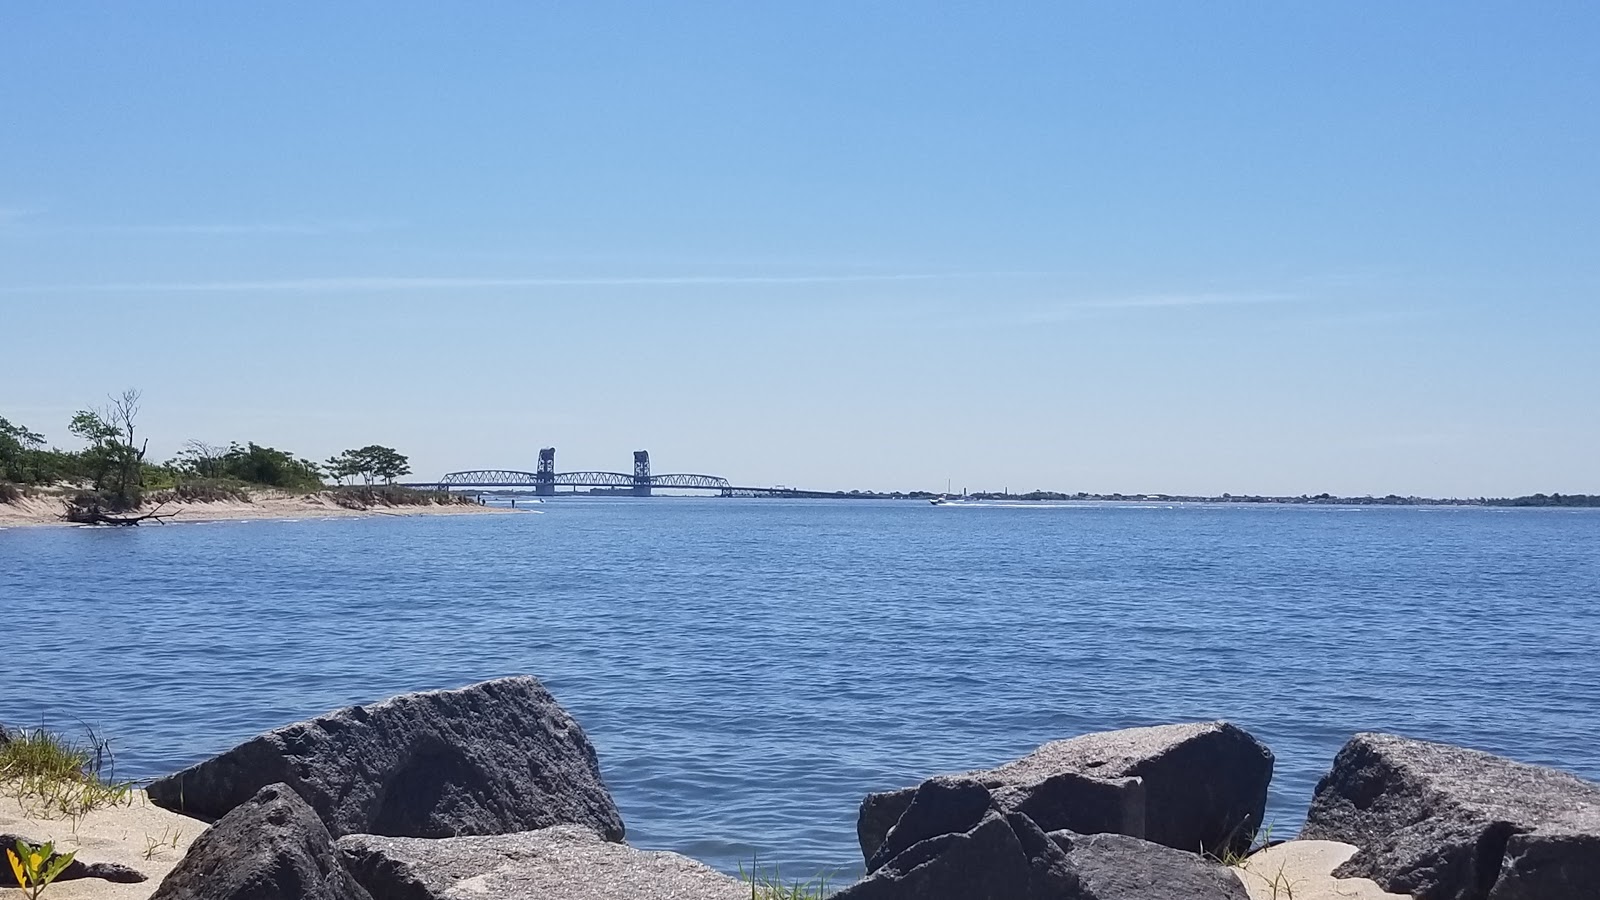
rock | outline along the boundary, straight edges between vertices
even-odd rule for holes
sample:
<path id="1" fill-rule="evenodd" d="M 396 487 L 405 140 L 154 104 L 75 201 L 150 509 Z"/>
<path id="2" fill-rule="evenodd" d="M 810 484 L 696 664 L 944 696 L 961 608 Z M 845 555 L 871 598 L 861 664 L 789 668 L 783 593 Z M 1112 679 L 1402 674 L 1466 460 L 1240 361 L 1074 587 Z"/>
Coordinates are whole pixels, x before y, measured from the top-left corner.
<path id="1" fill-rule="evenodd" d="M 1067 862 L 1080 879 L 1082 900 L 1251 900 L 1237 876 L 1225 866 L 1205 859 L 1198 855 L 1125 835 L 1107 833 L 1088 835 L 1056 830 L 1048 836 L 1067 853 Z M 1294 900 L 1303 900 L 1297 892 Z"/>
<path id="2" fill-rule="evenodd" d="M 128 866 L 110 862 L 86 863 L 79 852 L 54 880 L 58 882 L 89 878 L 124 884 L 140 883 L 148 880 L 146 875 Z M 0 833 L 0 859 L 4 859 L 4 850 L 14 849 L 19 840 L 37 849 L 48 841 L 31 839 L 17 834 Z M 10 866 L 0 866 L 0 887 L 17 887 L 18 883 Z M 51 855 L 52 860 L 62 854 L 58 852 Z"/>
<path id="3" fill-rule="evenodd" d="M 1320 781 L 1301 837 L 1347 842 L 1361 849 L 1334 873 L 1340 877 L 1366 877 L 1389 891 L 1427 900 L 1571 900 L 1600 897 L 1600 786 L 1557 770 L 1522 764 L 1483 752 L 1383 734 L 1365 733 L 1354 736 L 1339 752 L 1329 773 Z"/>
<path id="4" fill-rule="evenodd" d="M 934 779 L 917 788 L 903 815 L 888 834 L 872 861 L 876 864 L 865 879 L 833 896 L 833 900 L 1079 900 L 1077 879 L 1066 863 L 1066 854 L 1024 814 L 1002 812 L 982 796 L 989 792 L 974 780 Z"/>
<path id="5" fill-rule="evenodd" d="M 625 835 L 620 813 L 601 779 L 595 751 L 582 729 L 537 680 L 525 676 L 494 680 L 459 689 L 401 695 L 376 704 L 347 708 L 260 735 L 218 756 L 149 785 L 149 798 L 164 808 L 209 819 L 221 817 L 268 783 L 286 782 L 309 803 L 336 837 L 354 833 L 422 837 L 521 832 L 559 824 L 584 824 L 613 841 Z"/>
<path id="6" fill-rule="evenodd" d="M 676 853 L 643 851 L 607 841 L 589 829 L 567 825 L 516 834 L 435 839 L 400 838 L 354 834 L 338 840 L 338 847 L 350 871 L 373 896 L 382 900 L 445 900 L 478 895 L 503 900 L 751 900 L 748 885 Z"/>
<path id="7" fill-rule="evenodd" d="M 883 843 L 867 862 L 867 871 L 871 873 L 893 858 L 921 841 L 967 831 L 975 825 L 994 804 L 994 799 L 987 788 L 975 781 L 951 778 L 935 778 L 926 782 L 915 791 L 911 802 L 895 826 L 890 829 Z"/>
<path id="8" fill-rule="evenodd" d="M 267 785 L 243 804 L 239 805 L 195 839 L 186 856 L 164 879 L 150 900 L 373 900 L 345 867 L 328 831 L 313 811 L 287 784 Z"/>
<path id="9" fill-rule="evenodd" d="M 1358 851 L 1355 846 L 1339 842 L 1315 840 L 1293 840 L 1279 843 L 1255 852 L 1234 869 L 1252 900 L 1386 900 L 1411 900 L 1410 895 L 1387 893 L 1372 880 L 1363 878 L 1336 878 L 1332 873 Z"/>
<path id="10" fill-rule="evenodd" d="M 1080 833 L 1120 833 L 1188 851 L 1244 851 L 1262 821 L 1273 764 L 1272 752 L 1244 731 L 1224 721 L 1136 728 L 1091 734 L 1046 744 L 1027 756 L 994 769 L 962 775 L 990 787 L 1001 810 L 1025 813 L 1046 831 L 1068 830 Z M 858 816 L 858 836 L 864 857 L 870 860 L 911 800 L 915 787 L 868 795 Z"/>

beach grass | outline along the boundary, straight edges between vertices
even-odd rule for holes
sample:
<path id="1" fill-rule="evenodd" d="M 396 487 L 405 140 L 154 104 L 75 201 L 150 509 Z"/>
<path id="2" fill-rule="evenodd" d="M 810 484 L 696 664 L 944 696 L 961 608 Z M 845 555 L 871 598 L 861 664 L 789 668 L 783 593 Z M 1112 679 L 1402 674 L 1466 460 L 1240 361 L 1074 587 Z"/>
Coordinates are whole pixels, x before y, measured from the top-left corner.
<path id="1" fill-rule="evenodd" d="M 776 867 L 767 872 L 754 863 L 748 872 L 741 865 L 740 878 L 750 886 L 751 900 L 821 900 L 833 893 L 828 884 L 828 876 L 824 874 L 805 881 L 795 880 L 785 881 Z"/>
<path id="2" fill-rule="evenodd" d="M 132 796 L 132 783 L 115 780 L 115 761 L 108 742 L 91 728 L 85 727 L 85 736 L 81 741 L 46 729 L 10 729 L 0 725 L 0 796 L 14 798 L 27 814 L 41 818 L 76 819 L 94 810 L 129 803 Z"/>

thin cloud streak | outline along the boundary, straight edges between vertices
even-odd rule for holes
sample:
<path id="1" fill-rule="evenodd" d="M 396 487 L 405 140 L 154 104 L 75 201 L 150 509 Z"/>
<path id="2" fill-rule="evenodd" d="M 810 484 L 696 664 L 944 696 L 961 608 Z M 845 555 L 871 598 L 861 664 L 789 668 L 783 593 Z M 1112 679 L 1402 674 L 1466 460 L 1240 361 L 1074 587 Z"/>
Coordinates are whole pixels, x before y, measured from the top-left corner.
<path id="1" fill-rule="evenodd" d="M 1046 327 L 1084 321 L 1099 321 L 1143 315 L 1158 316 L 1167 310 L 1175 315 L 1191 309 L 1197 315 L 1208 308 L 1259 307 L 1315 303 L 1315 298 L 1288 292 L 1180 292 L 1090 296 L 1074 300 L 1063 300 L 1048 304 L 1008 299 L 1003 306 L 989 306 L 981 315 L 963 310 L 944 316 L 933 314 L 915 320 L 920 327 L 939 331 L 1002 328 Z"/>
<path id="2" fill-rule="evenodd" d="M 446 289 L 532 288 L 594 286 L 796 285 L 809 284 L 931 281 L 946 279 L 1004 277 L 1011 273 L 908 273 L 776 276 L 733 276 L 713 275 L 691 276 L 567 277 L 349 277 L 190 282 L 146 282 L 17 286 L 0 287 L 0 294 L 49 293 L 237 293 L 270 292 L 313 293 L 343 291 L 370 292 Z"/>
<path id="3" fill-rule="evenodd" d="M 1048 309 L 1036 310 L 1018 317 L 1019 324 L 1044 324 L 1074 320 L 1100 312 L 1190 308 L 1203 307 L 1267 305 L 1300 302 L 1303 298 L 1289 293 L 1171 293 L 1084 300 L 1061 304 Z"/>
<path id="4" fill-rule="evenodd" d="M 344 234 L 364 234 L 404 227 L 405 223 L 397 221 L 299 222 L 131 224 L 48 225 L 28 222 L 25 214 L 8 216 L 0 210 L 0 233 L 34 235 L 133 235 L 242 236 L 320 236 Z"/>
<path id="5" fill-rule="evenodd" d="M 1082 299 L 1030 311 L 1022 311 L 1010 319 L 1011 325 L 1048 325 L 1118 312 L 1158 311 L 1158 309 L 1197 309 L 1201 307 L 1228 306 L 1264 306 L 1268 304 L 1301 303 L 1301 296 L 1290 293 L 1149 293 L 1149 295 L 1110 296 L 1110 298 Z"/>

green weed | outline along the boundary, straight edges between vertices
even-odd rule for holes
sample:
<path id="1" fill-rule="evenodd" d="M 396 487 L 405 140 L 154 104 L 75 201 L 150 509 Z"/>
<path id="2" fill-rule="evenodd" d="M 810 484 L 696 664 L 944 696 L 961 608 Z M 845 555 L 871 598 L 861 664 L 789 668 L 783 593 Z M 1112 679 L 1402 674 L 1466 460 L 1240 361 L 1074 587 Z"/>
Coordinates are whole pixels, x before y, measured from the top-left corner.
<path id="1" fill-rule="evenodd" d="M 747 872 L 741 864 L 739 878 L 750 886 L 751 900 L 821 900 L 833 892 L 828 888 L 828 875 L 823 874 L 804 882 L 797 879 L 786 884 L 776 866 L 769 872 L 761 870 L 758 861 L 753 861 L 751 870 Z"/>
<path id="2" fill-rule="evenodd" d="M 85 727 L 86 738 L 82 743 L 42 728 L 11 730 L 0 726 L 0 792 L 15 798 L 25 813 L 40 818 L 66 818 L 74 821 L 96 809 L 126 804 L 131 801 L 132 784 L 115 780 L 115 760 L 108 743 L 91 728 Z"/>
<path id="3" fill-rule="evenodd" d="M 157 853 L 168 849 L 177 850 L 183 834 L 182 829 L 166 825 L 158 838 L 146 832 L 145 836 L 146 848 L 143 855 L 146 860 L 152 859 Z"/>

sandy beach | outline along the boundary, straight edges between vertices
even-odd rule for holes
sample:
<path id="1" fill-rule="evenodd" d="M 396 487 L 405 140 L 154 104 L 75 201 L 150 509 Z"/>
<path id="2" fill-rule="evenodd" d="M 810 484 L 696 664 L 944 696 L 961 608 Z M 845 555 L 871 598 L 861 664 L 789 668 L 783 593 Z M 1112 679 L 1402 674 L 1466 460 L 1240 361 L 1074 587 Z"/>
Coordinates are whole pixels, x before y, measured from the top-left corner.
<path id="1" fill-rule="evenodd" d="M 378 506 L 363 510 L 351 509 L 339 505 L 327 494 L 293 494 L 271 491 L 261 491 L 252 495 L 251 501 L 169 502 L 161 507 L 161 514 L 178 513 L 161 524 L 242 520 L 391 516 L 422 516 L 520 513 L 527 511 L 467 504 Z M 12 503 L 0 503 L 0 528 L 39 526 L 70 526 L 62 520 L 63 500 L 60 496 L 40 495 L 24 498 Z M 147 506 L 137 511 L 142 514 L 152 510 Z M 144 524 L 150 526 L 158 524 L 152 521 Z"/>
<path id="2" fill-rule="evenodd" d="M 142 900 L 152 895 L 168 872 L 182 859 L 192 841 L 208 828 L 208 823 L 162 809 L 149 802 L 143 790 L 132 790 L 126 801 L 72 818 L 46 815 L 7 787 L 0 790 L 0 833 L 16 834 L 37 843 L 53 842 L 59 851 L 78 853 L 78 860 L 86 864 L 111 863 L 129 867 L 148 877 L 139 883 L 115 883 L 97 878 L 66 879 L 52 884 L 44 896 L 64 900 L 89 897 L 98 900 Z M 23 897 L 23 893 L 0 889 L 8 897 Z"/>

